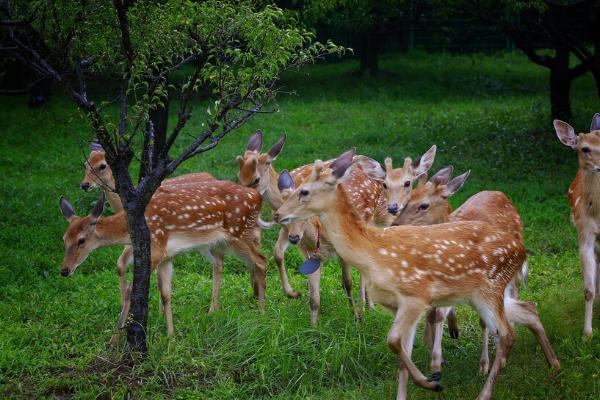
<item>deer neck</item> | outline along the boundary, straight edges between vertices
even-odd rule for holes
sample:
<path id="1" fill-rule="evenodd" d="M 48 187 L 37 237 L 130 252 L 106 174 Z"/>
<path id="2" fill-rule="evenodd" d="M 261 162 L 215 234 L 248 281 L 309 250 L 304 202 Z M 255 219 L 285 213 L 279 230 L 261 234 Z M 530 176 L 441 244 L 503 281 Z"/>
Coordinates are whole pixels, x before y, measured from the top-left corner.
<path id="1" fill-rule="evenodd" d="M 363 273 L 369 274 L 369 271 L 372 267 L 372 263 L 364 262 L 370 258 L 368 248 L 372 239 L 372 233 L 366 222 L 361 219 L 355 212 L 348 199 L 348 197 L 341 185 L 338 185 L 336 197 L 331 206 L 324 212 L 320 215 L 321 227 L 324 236 L 332 244 L 339 256 L 357 268 Z"/>
<path id="2" fill-rule="evenodd" d="M 273 210 L 277 210 L 282 205 L 284 201 L 278 188 L 278 184 L 279 174 L 270 165 L 268 173 L 266 189 L 261 195 L 263 199 L 269 206 Z"/>
<path id="3" fill-rule="evenodd" d="M 600 218 L 600 174 L 585 170 L 583 172 L 583 187 L 584 197 L 586 201 L 587 213 L 596 218 Z"/>
<path id="4" fill-rule="evenodd" d="M 98 221 L 96 227 L 96 236 L 99 244 L 98 247 L 102 247 L 118 245 L 127 245 L 131 244 L 130 238 L 124 211 L 121 211 L 117 214 L 105 217 L 101 217 Z"/>
<path id="5" fill-rule="evenodd" d="M 118 194 L 115 192 L 106 187 L 102 188 L 106 198 L 106 199 L 110 205 L 114 213 L 118 213 L 119 211 L 123 210 L 123 208 L 121 200 Z"/>

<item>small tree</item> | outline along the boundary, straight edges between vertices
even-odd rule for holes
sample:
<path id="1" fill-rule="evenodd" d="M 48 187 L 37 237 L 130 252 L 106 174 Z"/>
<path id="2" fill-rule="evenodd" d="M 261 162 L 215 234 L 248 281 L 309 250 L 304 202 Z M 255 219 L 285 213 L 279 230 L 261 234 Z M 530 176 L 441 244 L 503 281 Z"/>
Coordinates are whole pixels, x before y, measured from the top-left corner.
<path id="1" fill-rule="evenodd" d="M 331 44 L 325 45 L 315 42 L 311 34 L 299 28 L 275 6 L 268 6 L 257 11 L 249 2 L 211 0 L 200 2 L 170 0 L 160 1 L 114 0 L 110 3 L 69 0 L 12 2 L 4 0 L 2 4 L 2 49 L 44 77 L 48 77 L 58 84 L 86 115 L 115 177 L 116 188 L 124 207 L 134 253 L 131 317 L 127 329 L 127 341 L 133 349 L 145 352 L 150 268 L 150 235 L 144 216 L 146 206 L 163 179 L 171 174 L 185 161 L 215 147 L 223 137 L 248 121 L 272 101 L 280 90 L 277 83 L 282 72 L 311 62 L 327 54 L 340 53 L 342 49 Z M 192 114 L 192 97 L 199 92 L 206 97 L 208 108 L 194 111 L 204 121 L 201 132 L 188 132 L 194 139 L 177 152 L 174 147 Z M 86 77 L 90 74 L 112 78 L 118 85 L 114 100 L 95 103 L 88 92 Z M 177 123 L 168 130 L 169 93 L 177 93 Z M 133 161 L 139 162 L 139 175 L 135 184 L 129 170 Z M 174 70 L 185 76 L 182 83 L 170 84 L 169 79 Z M 118 106 L 117 114 L 108 106 L 114 103 Z"/>

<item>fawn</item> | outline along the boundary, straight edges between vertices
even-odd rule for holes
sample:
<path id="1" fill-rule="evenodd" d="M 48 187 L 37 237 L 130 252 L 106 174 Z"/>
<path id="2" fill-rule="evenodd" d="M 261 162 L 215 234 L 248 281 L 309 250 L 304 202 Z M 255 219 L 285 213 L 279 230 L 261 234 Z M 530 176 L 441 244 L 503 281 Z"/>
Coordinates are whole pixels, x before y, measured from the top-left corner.
<path id="1" fill-rule="evenodd" d="M 338 158 L 333 169 L 326 169 L 321 161 L 316 161 L 309 179 L 299 186 L 277 211 L 273 218 L 278 222 L 285 224 L 319 215 L 323 230 L 338 254 L 360 270 L 367 278 L 369 293 L 375 301 L 394 313 L 395 318 L 388 335 L 388 346 L 397 354 L 399 367 L 398 398 L 405 398 L 408 373 L 419 387 L 435 390 L 441 390 L 440 381 L 427 379 L 411 360 L 415 329 L 420 317 L 429 307 L 468 303 L 477 311 L 497 340 L 495 359 L 479 399 L 489 399 L 497 377 L 515 340 L 514 329 L 506 318 L 504 306 L 504 291 L 525 260 L 525 248 L 515 237 L 485 222 L 473 221 L 424 226 L 398 226 L 382 228 L 369 225 L 357 216 L 351 205 L 348 193 L 340 183 L 344 181 L 346 172 L 352 163 L 354 151 L 348 151 Z M 433 245 L 438 246 L 434 254 L 430 253 Z"/>
<path id="2" fill-rule="evenodd" d="M 440 170 L 428 182 L 414 190 L 406 207 L 398 216 L 392 225 L 429 225 L 460 221 L 483 221 L 504 230 L 522 243 L 523 239 L 523 224 L 517 209 L 501 191 L 483 191 L 472 196 L 452 214 L 448 199 L 462 187 L 470 171 L 450 180 L 454 168 L 450 166 Z M 519 275 L 516 275 L 507 287 L 505 294 L 505 303 L 506 315 L 509 321 L 526 325 L 536 337 L 542 348 L 549 364 L 556 370 L 560 370 L 560 364 L 545 333 L 534 303 L 518 300 Z M 441 373 L 442 349 L 441 345 L 444 319 L 448 317 L 451 336 L 456 338 L 458 334 L 453 307 L 432 308 L 428 313 L 424 339 L 432 348 L 430 367 L 432 373 Z M 485 374 L 489 371 L 488 332 L 484 321 L 480 320 L 483 336 L 483 343 L 480 364 L 480 372 Z M 527 262 L 525 260 L 522 269 L 526 269 Z"/>
<path id="3" fill-rule="evenodd" d="M 260 253 L 259 232 L 257 223 L 262 203 L 257 191 L 226 181 L 211 180 L 202 182 L 191 182 L 179 185 L 159 187 L 146 208 L 145 216 L 151 235 L 151 255 L 152 269 L 157 271 L 159 289 L 161 296 L 161 308 L 165 313 L 168 334 L 173 334 L 171 303 L 171 282 L 173 267 L 172 258 L 182 252 L 198 250 L 209 258 L 216 257 L 221 261 L 213 261 L 214 270 L 211 309 L 218 308 L 223 256 L 226 251 L 231 251 L 249 267 L 254 291 L 258 299 L 260 311 L 264 311 L 264 293 L 266 281 L 266 260 Z M 70 276 L 92 251 L 100 247 L 119 245 L 131 245 L 124 210 L 114 215 L 101 217 L 105 199 L 103 193 L 90 215 L 83 217 L 76 216 L 73 206 L 62 196 L 60 200 L 61 211 L 70 224 L 64 236 L 65 254 L 61 271 L 62 276 Z M 130 287 L 121 283 L 122 310 L 116 328 L 122 328 L 129 311 L 130 301 Z"/>
<path id="4" fill-rule="evenodd" d="M 600 296 L 600 271 L 597 242 L 600 229 L 600 114 L 596 113 L 592 119 L 589 133 L 580 133 L 576 135 L 573 127 L 567 123 L 559 120 L 554 120 L 554 127 L 559 140 L 577 152 L 579 161 L 579 168 L 574 179 L 568 188 L 568 199 L 573 221 L 578 232 L 579 246 L 584 283 L 585 311 L 583 333 L 584 337 L 589 337 L 592 333 L 593 306 L 595 297 Z"/>

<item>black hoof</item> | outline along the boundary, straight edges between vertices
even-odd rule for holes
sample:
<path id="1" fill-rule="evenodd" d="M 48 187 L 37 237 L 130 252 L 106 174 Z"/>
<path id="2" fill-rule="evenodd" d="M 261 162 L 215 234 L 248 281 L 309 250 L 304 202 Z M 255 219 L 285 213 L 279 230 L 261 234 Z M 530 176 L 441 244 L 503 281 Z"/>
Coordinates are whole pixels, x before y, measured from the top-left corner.
<path id="1" fill-rule="evenodd" d="M 449 334 L 451 338 L 456 339 L 458 339 L 459 335 L 459 331 L 457 330 L 449 330 Z"/>
<path id="2" fill-rule="evenodd" d="M 428 380 L 428 382 L 437 382 L 439 386 L 439 381 L 440 381 L 442 376 L 442 372 L 440 371 L 435 371 L 437 372 L 433 372 Z"/>
<path id="3" fill-rule="evenodd" d="M 435 392 L 439 392 L 443 391 L 443 387 L 442 386 L 439 382 L 434 382 L 436 383 L 436 387 L 433 389 Z"/>

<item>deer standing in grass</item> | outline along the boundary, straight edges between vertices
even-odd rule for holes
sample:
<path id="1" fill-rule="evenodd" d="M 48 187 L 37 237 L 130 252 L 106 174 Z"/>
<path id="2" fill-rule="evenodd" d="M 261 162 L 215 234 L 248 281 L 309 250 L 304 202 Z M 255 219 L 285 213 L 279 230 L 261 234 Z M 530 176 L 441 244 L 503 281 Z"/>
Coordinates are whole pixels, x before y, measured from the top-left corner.
<path id="1" fill-rule="evenodd" d="M 579 168 L 568 190 L 568 199 L 572 214 L 572 219 L 578 232 L 579 246 L 584 284 L 585 313 L 584 318 L 583 337 L 589 337 L 592 333 L 593 306 L 595 297 L 600 295 L 600 273 L 598 239 L 600 231 L 600 114 L 596 113 L 593 117 L 589 133 L 580 133 L 576 135 L 573 127 L 567 123 L 559 120 L 554 120 L 554 127 L 560 141 L 577 152 L 579 161 Z"/>
<path id="2" fill-rule="evenodd" d="M 462 187 L 470 172 L 468 172 L 450 180 L 454 168 L 450 166 L 440 170 L 428 182 L 414 190 L 406 207 L 397 217 L 392 225 L 430 225 L 461 221 L 482 221 L 505 231 L 521 243 L 523 242 L 523 225 L 518 211 L 504 193 L 496 191 L 483 191 L 472 196 L 452 214 L 448 199 Z M 560 364 L 546 335 L 534 303 L 518 300 L 519 275 L 517 274 L 509 284 L 505 293 L 505 303 L 506 315 L 509 321 L 526 325 L 532 332 L 540 344 L 548 362 L 555 370 L 560 370 Z M 432 348 L 430 367 L 432 374 L 441 374 L 443 321 L 447 318 L 452 338 L 459 336 L 453 307 L 432 308 L 428 313 L 425 332 L 425 340 Z M 480 372 L 486 374 L 489 369 L 488 331 L 484 321 L 480 320 L 483 336 L 483 343 L 480 364 Z M 526 270 L 526 260 L 521 269 Z"/>
<path id="3" fill-rule="evenodd" d="M 387 338 L 390 349 L 397 354 L 399 367 L 398 399 L 405 399 L 408 374 L 417 385 L 427 389 L 441 390 L 440 381 L 428 380 L 411 360 L 415 330 L 421 315 L 430 307 L 446 306 L 461 303 L 468 303 L 477 311 L 497 340 L 496 356 L 485 384 L 478 398 L 489 399 L 498 375 L 515 340 L 515 331 L 505 316 L 504 291 L 525 260 L 525 248 L 514 236 L 487 223 L 478 221 L 460 222 L 426 226 L 399 226 L 383 228 L 368 225 L 356 215 L 347 192 L 342 184 L 345 173 L 352 163 L 353 151 L 348 151 L 336 160 L 334 169 L 326 169 L 321 161 L 316 161 L 310 178 L 300 185 L 274 215 L 274 219 L 283 224 L 319 216 L 324 234 L 328 236 L 337 253 L 367 276 L 368 290 L 372 299 L 394 313 L 395 318 Z M 439 246 L 435 253 L 430 253 L 433 245 Z M 450 258 L 456 261 L 451 266 Z"/>
<path id="4" fill-rule="evenodd" d="M 226 251 L 231 251 L 249 267 L 254 293 L 258 297 L 259 309 L 263 312 L 266 271 L 266 260 L 260 253 L 259 233 L 257 223 L 262 203 L 257 191 L 230 182 L 212 180 L 203 182 L 193 182 L 172 186 L 161 186 L 153 196 L 146 209 L 145 217 L 151 234 L 151 266 L 157 273 L 162 309 L 165 314 L 168 334 L 173 334 L 171 303 L 172 258 L 179 253 L 196 250 L 210 258 L 218 257 L 221 261 Z M 94 249 L 116 245 L 130 245 L 124 210 L 108 217 L 100 217 L 104 204 L 104 193 L 90 214 L 84 217 L 78 217 L 70 203 L 61 196 L 60 204 L 62 213 L 70 223 L 64 236 L 65 254 L 61 271 L 62 276 L 70 276 Z M 222 271 L 222 262 L 213 261 L 214 269 L 211 309 L 217 309 Z M 122 309 L 117 324 L 117 330 L 123 327 L 130 308 L 130 288 L 121 284 Z"/>
<path id="5" fill-rule="evenodd" d="M 378 224 L 389 225 L 398 211 L 404 207 L 416 178 L 426 173 L 433 163 L 436 149 L 434 144 L 415 164 L 407 157 L 402 168 L 393 169 L 390 157 L 385 162 L 385 170 L 376 161 L 364 156 L 355 156 L 356 165 L 345 184 L 352 197 L 352 205 L 364 220 Z M 241 184 L 257 189 L 265 201 L 273 211 L 279 208 L 295 185 L 299 185 L 311 174 L 312 164 L 299 167 L 293 170 L 280 181 L 280 174 L 276 172 L 272 164 L 283 149 L 286 139 L 285 135 L 276 142 L 267 153 L 261 153 L 263 142 L 262 132 L 258 131 L 250 137 L 244 155 L 237 157 L 239 168 L 238 177 Z M 316 251 L 319 228 L 318 217 L 307 221 L 303 221 L 283 226 L 274 249 L 275 258 L 279 271 L 284 292 L 290 297 L 296 298 L 299 294 L 290 286 L 284 262 L 284 255 L 289 244 L 299 244 L 304 257 L 307 258 Z M 319 290 L 321 269 L 309 276 L 309 287 L 312 324 L 316 323 L 320 301 Z M 342 268 L 342 284 L 351 306 L 353 306 L 350 266 L 340 257 Z M 323 262 L 336 255 L 325 236 L 321 236 L 318 258 Z M 361 275 L 361 299 L 365 305 L 367 299 L 364 281 Z M 334 160 L 328 160 L 324 165 L 330 165 Z"/>

